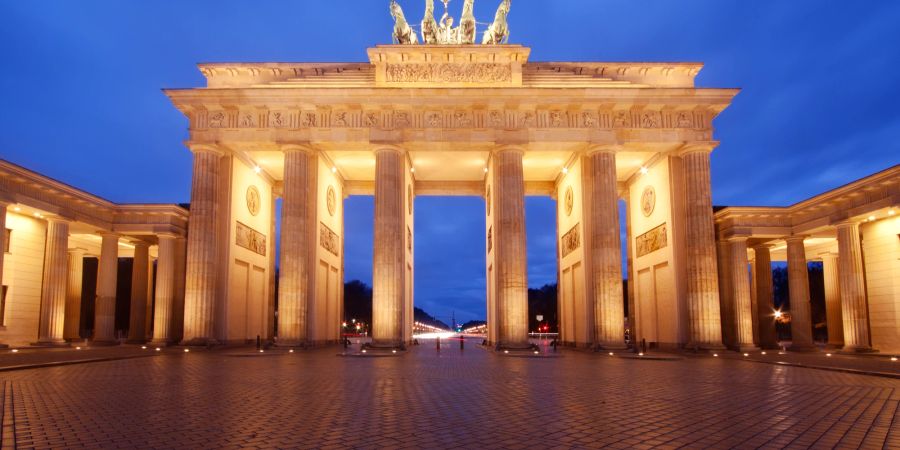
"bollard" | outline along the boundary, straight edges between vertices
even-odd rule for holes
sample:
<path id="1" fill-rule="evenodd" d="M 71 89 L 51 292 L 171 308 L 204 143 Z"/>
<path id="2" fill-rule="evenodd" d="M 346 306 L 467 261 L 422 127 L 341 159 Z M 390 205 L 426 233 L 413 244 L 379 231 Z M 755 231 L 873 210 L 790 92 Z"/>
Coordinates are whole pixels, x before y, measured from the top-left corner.
<path id="1" fill-rule="evenodd" d="M 348 338 L 344 337 L 342 341 L 344 350 L 346 351 L 348 349 L 348 345 L 350 341 L 349 340 Z"/>
<path id="2" fill-rule="evenodd" d="M 261 339 L 260 335 L 257 335 L 256 340 L 256 347 L 258 351 L 261 347 Z"/>
<path id="3" fill-rule="evenodd" d="M 641 351 L 642 353 L 646 353 L 646 339 L 644 338 L 642 338 L 641 343 Z"/>
<path id="4" fill-rule="evenodd" d="M 437 337 L 436 341 L 437 351 L 440 352 L 441 346 L 440 337 Z"/>
<path id="5" fill-rule="evenodd" d="M 464 338 L 462 337 L 460 337 L 460 350 L 463 350 L 464 348 Z"/>

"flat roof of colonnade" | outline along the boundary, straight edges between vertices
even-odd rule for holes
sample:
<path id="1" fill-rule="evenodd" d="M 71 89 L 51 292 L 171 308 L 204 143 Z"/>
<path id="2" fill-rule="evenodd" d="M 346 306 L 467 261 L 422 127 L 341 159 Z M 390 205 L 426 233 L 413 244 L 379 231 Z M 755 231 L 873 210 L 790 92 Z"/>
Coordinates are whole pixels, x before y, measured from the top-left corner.
<path id="1" fill-rule="evenodd" d="M 470 183 L 484 181 L 484 169 L 492 150 L 504 145 L 516 145 L 526 151 L 523 161 L 526 182 L 552 184 L 579 153 L 599 144 L 617 146 L 617 174 L 620 181 L 627 180 L 658 155 L 678 150 L 687 143 L 714 141 L 712 120 L 730 104 L 738 89 L 696 88 L 694 81 L 703 64 L 692 62 L 528 62 L 530 49 L 517 45 L 384 45 L 367 49 L 369 62 L 323 63 L 204 63 L 199 66 L 207 81 L 206 87 L 164 90 L 176 107 L 190 119 L 190 143 L 214 143 L 240 154 L 258 165 L 275 180 L 283 179 L 283 159 L 279 145 L 298 141 L 321 150 L 346 181 L 374 181 L 374 148 L 388 143 L 408 150 L 417 181 Z"/>

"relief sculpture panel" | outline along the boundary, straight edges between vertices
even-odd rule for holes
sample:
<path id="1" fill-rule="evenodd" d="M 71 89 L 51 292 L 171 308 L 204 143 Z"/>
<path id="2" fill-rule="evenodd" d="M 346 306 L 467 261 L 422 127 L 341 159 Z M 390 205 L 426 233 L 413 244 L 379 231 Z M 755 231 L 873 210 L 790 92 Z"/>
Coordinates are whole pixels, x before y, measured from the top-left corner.
<path id="1" fill-rule="evenodd" d="M 266 256 L 266 236 L 263 234 L 240 222 L 236 222 L 236 245 L 254 252 L 262 256 Z"/>
<path id="2" fill-rule="evenodd" d="M 641 257 L 666 247 L 667 243 L 666 222 L 656 227 L 641 235 L 636 237 L 636 252 L 638 257 Z"/>

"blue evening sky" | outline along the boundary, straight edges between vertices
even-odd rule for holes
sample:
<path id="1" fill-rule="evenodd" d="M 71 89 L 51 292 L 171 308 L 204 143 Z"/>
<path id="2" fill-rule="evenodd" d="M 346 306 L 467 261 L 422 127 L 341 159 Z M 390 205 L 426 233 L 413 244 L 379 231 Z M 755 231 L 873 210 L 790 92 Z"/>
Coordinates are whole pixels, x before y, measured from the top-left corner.
<path id="1" fill-rule="evenodd" d="M 531 46 L 533 61 L 699 61 L 707 64 L 696 80 L 701 87 L 742 87 L 743 91 L 716 122 L 716 138 L 723 143 L 712 155 L 713 203 L 736 205 L 787 205 L 899 163 L 900 110 L 895 106 L 900 96 L 900 1 L 839 2 L 826 0 L 756 1 L 720 0 L 513 0 L 511 16 L 512 42 Z M 206 61 L 364 61 L 367 46 L 390 42 L 389 0 L 274 1 L 204 0 L 55 0 L 0 0 L 0 90 L 0 157 L 117 202 L 189 202 L 191 156 L 184 146 L 187 122 L 161 92 L 161 88 L 202 86 L 204 81 L 194 64 Z M 416 202 L 416 304 L 445 320 L 454 309 L 461 320 L 484 317 L 483 200 L 476 198 L 419 198 Z M 555 281 L 554 204 L 550 199 L 534 198 L 527 201 L 530 286 Z M 372 198 L 353 197 L 347 201 L 346 279 L 371 280 Z M 499 0 L 476 0 L 478 21 L 489 22 Z M 400 0 L 413 23 L 420 21 L 423 0 Z M 456 15 L 462 0 L 453 0 Z"/>

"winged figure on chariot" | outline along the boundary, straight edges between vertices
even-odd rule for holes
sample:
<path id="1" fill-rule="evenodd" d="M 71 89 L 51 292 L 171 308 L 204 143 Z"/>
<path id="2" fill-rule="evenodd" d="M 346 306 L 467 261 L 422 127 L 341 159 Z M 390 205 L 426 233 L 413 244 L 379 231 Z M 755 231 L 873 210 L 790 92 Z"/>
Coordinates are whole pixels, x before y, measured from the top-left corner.
<path id="1" fill-rule="evenodd" d="M 425 0 L 425 12 L 420 28 L 422 44 L 431 45 L 468 45 L 475 44 L 477 39 L 477 23 L 474 13 L 474 0 L 464 0 L 462 12 L 458 26 L 454 27 L 454 20 L 448 11 L 450 0 L 441 0 L 444 5 L 444 13 L 439 21 L 434 18 L 434 0 Z M 510 32 L 507 20 L 511 5 L 511 0 L 501 0 L 493 22 L 489 24 L 483 34 L 481 44 L 487 45 L 504 44 L 508 42 Z M 416 32 L 406 19 L 402 8 L 396 0 L 391 0 L 390 9 L 394 22 L 392 40 L 394 44 L 414 45 L 420 43 Z"/>

